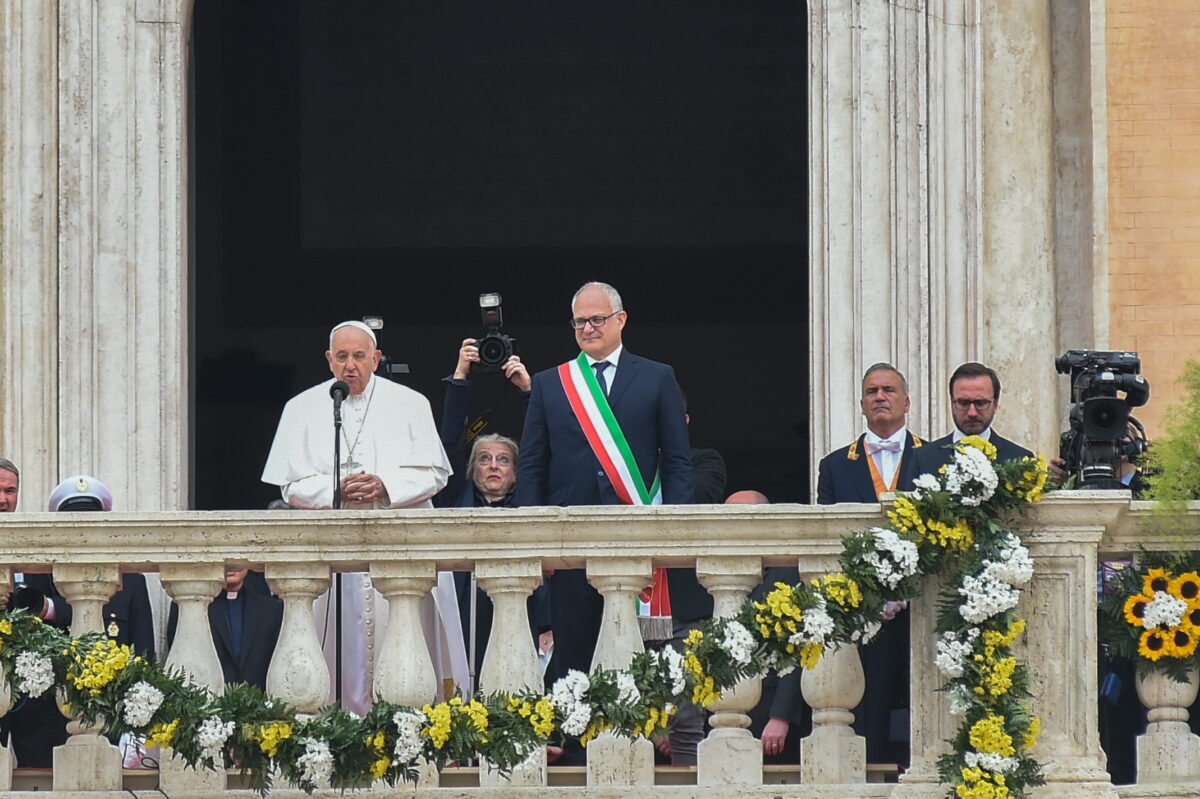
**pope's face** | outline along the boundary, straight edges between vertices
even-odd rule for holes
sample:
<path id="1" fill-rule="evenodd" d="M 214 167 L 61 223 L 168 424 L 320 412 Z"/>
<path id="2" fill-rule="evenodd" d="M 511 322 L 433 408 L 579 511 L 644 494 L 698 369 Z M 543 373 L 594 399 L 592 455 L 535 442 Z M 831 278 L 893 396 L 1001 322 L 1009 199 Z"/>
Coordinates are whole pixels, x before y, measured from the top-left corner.
<path id="1" fill-rule="evenodd" d="M 16 474 L 6 469 L 0 469 L 0 512 L 15 512 L 18 498 L 19 488 L 19 479 Z"/>
<path id="2" fill-rule="evenodd" d="M 577 319 L 587 319 L 608 317 L 597 327 L 589 322 L 575 332 L 577 342 L 583 352 L 596 359 L 603 359 L 613 352 L 621 343 L 622 332 L 627 316 L 626 312 L 622 311 L 610 316 L 613 312 L 610 299 L 600 287 L 590 287 L 580 294 L 573 307 L 573 317 Z"/>
<path id="3" fill-rule="evenodd" d="M 345 381 L 349 385 L 351 396 L 359 395 L 364 391 L 371 376 L 378 366 L 382 355 L 366 332 L 357 328 L 346 326 L 338 329 L 333 335 L 330 350 L 325 353 L 332 373 L 336 379 Z"/>

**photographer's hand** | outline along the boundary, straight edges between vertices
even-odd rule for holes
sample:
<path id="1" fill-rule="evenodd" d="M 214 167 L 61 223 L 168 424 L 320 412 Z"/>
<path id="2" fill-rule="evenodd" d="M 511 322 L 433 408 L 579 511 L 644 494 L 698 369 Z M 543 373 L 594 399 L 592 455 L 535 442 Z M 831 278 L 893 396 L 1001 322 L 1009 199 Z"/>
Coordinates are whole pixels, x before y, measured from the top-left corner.
<path id="1" fill-rule="evenodd" d="M 1053 458 L 1048 463 L 1048 486 L 1052 489 L 1061 487 L 1066 481 L 1068 476 L 1065 468 L 1066 464 L 1065 460 L 1061 458 Z"/>
<path id="2" fill-rule="evenodd" d="M 503 367 L 505 376 L 519 389 L 524 392 L 531 391 L 531 379 L 525 366 L 520 360 L 519 356 L 513 355 L 508 360 Z"/>
<path id="3" fill-rule="evenodd" d="M 454 379 L 465 380 L 469 378 L 470 371 L 472 363 L 478 362 L 478 349 L 475 345 L 477 339 L 471 338 L 463 339 L 459 352 L 459 356 L 453 376 Z"/>

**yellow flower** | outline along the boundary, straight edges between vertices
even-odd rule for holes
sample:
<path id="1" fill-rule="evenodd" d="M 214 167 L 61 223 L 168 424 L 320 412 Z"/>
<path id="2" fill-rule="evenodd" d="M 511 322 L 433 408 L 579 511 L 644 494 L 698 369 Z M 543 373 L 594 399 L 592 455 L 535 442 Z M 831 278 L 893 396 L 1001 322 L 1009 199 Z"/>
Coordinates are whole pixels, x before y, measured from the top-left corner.
<path id="1" fill-rule="evenodd" d="M 254 737 L 258 740 L 261 751 L 271 757 L 275 756 L 282 741 L 291 737 L 293 729 L 292 724 L 287 722 L 270 722 L 257 727 Z"/>
<path id="2" fill-rule="evenodd" d="M 823 645 L 818 642 L 804 644 L 800 651 L 800 665 L 805 669 L 810 670 L 816 666 L 820 659 L 823 653 Z"/>
<path id="3" fill-rule="evenodd" d="M 1032 503 L 1038 501 L 1042 498 L 1048 478 L 1048 467 L 1045 455 L 1039 455 L 1036 460 L 1027 457 L 1021 460 L 1025 463 L 1030 464 L 1032 468 L 1023 472 L 1021 476 L 1021 484 L 1017 490 L 1017 495 Z"/>
<path id="4" fill-rule="evenodd" d="M 1023 749 L 1030 749 L 1036 746 L 1041 730 L 1041 722 L 1040 717 L 1035 716 L 1030 719 L 1028 731 L 1026 732 L 1023 743 Z"/>
<path id="5" fill-rule="evenodd" d="M 972 547 L 974 542 L 972 530 L 964 519 L 960 519 L 952 526 L 934 519 L 926 522 L 927 527 L 924 537 L 931 542 L 951 551 L 964 553 Z"/>
<path id="6" fill-rule="evenodd" d="M 991 753 L 1003 756 L 1010 756 L 1015 754 L 1012 737 L 1004 729 L 1004 718 L 995 714 L 991 714 L 972 725 L 969 734 L 969 740 L 972 747 L 977 751 L 983 753 Z"/>
<path id="7" fill-rule="evenodd" d="M 599 734 L 611 728 L 611 724 L 607 722 L 593 721 L 588 727 L 584 734 L 580 738 L 581 745 L 585 746 Z"/>
<path id="8" fill-rule="evenodd" d="M 982 681 L 987 693 L 994 697 L 998 697 L 1008 692 L 1012 686 L 1012 676 L 1015 670 L 1017 663 L 1015 658 L 1010 656 L 1000 659 L 987 669 Z"/>
<path id="9" fill-rule="evenodd" d="M 1163 568 L 1151 568 L 1146 574 L 1143 579 L 1143 594 L 1152 598 L 1157 591 L 1166 591 L 1170 584 L 1170 576 Z"/>
<path id="10" fill-rule="evenodd" d="M 973 447 L 984 453 L 987 458 L 991 461 L 995 461 L 997 454 L 997 449 L 991 442 L 977 435 L 969 435 L 960 439 L 955 445 L 960 451 L 967 446 Z"/>
<path id="11" fill-rule="evenodd" d="M 811 584 L 828 598 L 844 608 L 849 607 L 853 608 L 860 606 L 862 599 L 861 589 L 856 581 L 842 573 L 835 573 L 812 579 Z"/>
<path id="12" fill-rule="evenodd" d="M 1165 635 L 1160 631 L 1153 629 L 1144 631 L 1139 639 L 1138 650 L 1138 654 L 1152 661 L 1156 661 L 1167 653 L 1167 640 Z"/>
<path id="13" fill-rule="evenodd" d="M 1167 655 L 1175 658 L 1188 658 L 1197 650 L 1197 634 L 1195 630 L 1187 626 L 1182 626 L 1171 629 L 1164 634 L 1167 645 Z"/>
<path id="14" fill-rule="evenodd" d="M 1168 592 L 1172 595 L 1189 602 L 1196 600 L 1200 593 L 1200 576 L 1196 572 L 1192 571 L 1180 575 L 1169 582 L 1168 588 Z"/>
<path id="15" fill-rule="evenodd" d="M 541 738 L 548 738 L 555 730 L 554 718 L 554 709 L 548 696 L 542 696 L 532 708 L 532 712 L 528 716 L 535 734 Z"/>
<path id="16" fill-rule="evenodd" d="M 969 768 L 963 767 L 960 772 L 963 782 L 955 788 L 955 795 L 961 799 L 1009 799 L 1011 795 L 1006 786 L 1003 774 L 989 771 L 976 767 Z"/>
<path id="17" fill-rule="evenodd" d="M 13 631 L 13 628 L 10 621 L 7 619 L 0 619 L 0 634 L 11 635 Z"/>
<path id="18" fill-rule="evenodd" d="M 449 704 L 443 702 L 434 706 L 426 705 L 421 709 L 431 723 L 422 729 L 423 734 L 428 735 L 436 748 L 441 749 L 449 739 L 451 727 L 451 709 Z"/>
<path id="19" fill-rule="evenodd" d="M 898 497 L 894 503 L 893 510 L 888 512 L 888 517 L 900 533 L 916 533 L 925 538 L 927 531 L 926 524 L 920 515 L 914 503 L 908 497 Z"/>
<path id="20" fill-rule="evenodd" d="M 388 756 L 384 755 L 372 763 L 370 767 L 370 772 L 373 779 L 379 779 L 386 773 L 391 764 L 391 760 Z"/>
<path id="21" fill-rule="evenodd" d="M 473 698 L 469 704 L 464 707 L 463 710 L 473 723 L 477 731 L 482 732 L 488 729 L 489 723 L 488 712 L 486 706 Z"/>
<path id="22" fill-rule="evenodd" d="M 146 743 L 148 747 L 157 746 L 170 746 L 172 743 L 177 730 L 180 724 L 180 719 L 177 718 L 166 724 L 160 723 L 153 724 L 149 732 Z"/>
<path id="23" fill-rule="evenodd" d="M 1140 627 L 1144 626 L 1144 612 L 1151 598 L 1139 594 L 1128 596 L 1124 605 L 1123 612 L 1125 620 L 1132 626 Z"/>
<path id="24" fill-rule="evenodd" d="M 1200 631 L 1200 601 L 1193 601 L 1189 606 L 1181 621 L 1181 625 L 1195 631 Z"/>

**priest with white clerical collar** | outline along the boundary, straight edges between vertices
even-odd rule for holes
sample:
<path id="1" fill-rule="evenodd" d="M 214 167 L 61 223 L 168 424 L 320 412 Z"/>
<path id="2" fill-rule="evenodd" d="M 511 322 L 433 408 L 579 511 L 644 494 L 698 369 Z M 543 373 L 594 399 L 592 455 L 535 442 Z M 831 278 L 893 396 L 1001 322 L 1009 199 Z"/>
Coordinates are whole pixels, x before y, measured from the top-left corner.
<path id="1" fill-rule="evenodd" d="M 342 404 L 340 489 L 342 509 L 432 508 L 431 498 L 444 487 L 452 471 L 437 431 L 428 400 L 421 394 L 374 374 L 382 358 L 373 329 L 361 322 L 348 320 L 333 327 L 325 356 L 333 377 L 294 396 L 285 406 L 262 477 L 263 482 L 279 486 L 284 501 L 299 509 L 331 509 L 334 504 L 334 437 L 332 385 L 343 380 L 350 389 Z M 373 703 L 372 678 L 379 653 L 375 645 L 387 623 L 387 604 L 365 573 L 342 574 L 343 649 L 341 682 L 343 706 L 364 715 Z M 467 684 L 466 652 L 451 651 L 444 659 L 446 641 L 462 650 L 452 576 L 445 572 L 422 611 L 441 622 L 431 648 L 440 675 Z M 325 627 L 326 657 L 333 672 L 335 617 L 326 594 L 313 606 L 319 625 Z"/>

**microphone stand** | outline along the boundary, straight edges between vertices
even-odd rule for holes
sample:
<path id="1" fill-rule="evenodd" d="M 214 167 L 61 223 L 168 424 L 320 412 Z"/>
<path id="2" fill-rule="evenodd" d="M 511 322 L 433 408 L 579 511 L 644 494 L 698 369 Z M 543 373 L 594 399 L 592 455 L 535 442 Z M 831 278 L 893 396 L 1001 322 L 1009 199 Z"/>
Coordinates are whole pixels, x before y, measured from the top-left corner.
<path id="1" fill-rule="evenodd" d="M 342 682 L 341 678 L 342 668 L 342 572 L 336 572 L 334 576 L 335 584 L 334 603 L 335 625 L 335 701 L 340 706 L 342 698 Z M 340 448 L 342 424 L 341 409 L 341 401 L 335 397 L 333 402 L 334 424 L 334 464 L 333 509 L 337 510 L 341 509 L 341 499 L 340 479 L 341 473 Z"/>

